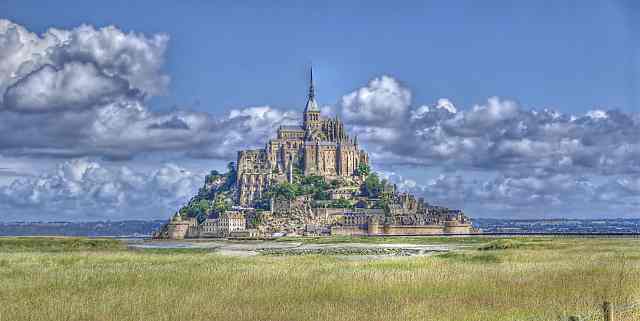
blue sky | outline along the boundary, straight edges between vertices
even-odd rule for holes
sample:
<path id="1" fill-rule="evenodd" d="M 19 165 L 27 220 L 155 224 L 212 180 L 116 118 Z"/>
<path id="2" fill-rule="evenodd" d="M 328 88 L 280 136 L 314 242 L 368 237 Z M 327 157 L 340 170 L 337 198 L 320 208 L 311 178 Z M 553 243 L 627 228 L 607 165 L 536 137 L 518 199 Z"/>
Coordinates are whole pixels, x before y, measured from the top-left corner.
<path id="1" fill-rule="evenodd" d="M 304 105 L 306 68 L 312 60 L 316 68 L 319 97 L 323 103 L 334 103 L 346 92 L 380 74 L 389 74 L 403 81 L 413 90 L 415 101 L 426 103 L 442 97 L 451 97 L 458 106 L 465 107 L 479 103 L 494 95 L 515 99 L 525 106 L 550 107 L 572 112 L 583 111 L 598 107 L 632 110 L 639 91 L 635 80 L 632 44 L 637 43 L 637 26 L 632 22 L 637 9 L 624 2 L 614 1 L 538 1 L 514 3 L 500 2 L 479 3 L 474 1 L 418 2 L 398 6 L 386 1 L 225 2 L 217 1 L 67 1 L 61 3 L 22 0 L 0 2 L 0 12 L 9 19 L 39 33 L 50 27 L 72 28 L 81 24 L 100 26 L 115 25 L 124 31 L 151 33 L 166 33 L 171 37 L 166 69 L 172 80 L 167 96 L 154 99 L 152 106 L 156 108 L 186 107 L 213 112 L 219 112 L 236 106 L 266 104 L 291 108 Z"/>
<path id="2" fill-rule="evenodd" d="M 306 99 L 309 64 L 313 64 L 318 100 L 327 114 L 340 116 L 371 154 L 374 167 L 403 188 L 440 205 L 465 209 L 471 217 L 638 217 L 640 204 L 640 145 L 638 29 L 640 7 L 631 1 L 537 1 L 515 3 L 492 1 L 409 2 L 400 4 L 380 1 L 228 1 L 60 1 L 0 0 L 0 211 L 7 213 L 0 220 L 82 220 L 167 217 L 200 186 L 205 171 L 224 168 L 238 149 L 261 147 L 279 124 L 297 123 Z"/>

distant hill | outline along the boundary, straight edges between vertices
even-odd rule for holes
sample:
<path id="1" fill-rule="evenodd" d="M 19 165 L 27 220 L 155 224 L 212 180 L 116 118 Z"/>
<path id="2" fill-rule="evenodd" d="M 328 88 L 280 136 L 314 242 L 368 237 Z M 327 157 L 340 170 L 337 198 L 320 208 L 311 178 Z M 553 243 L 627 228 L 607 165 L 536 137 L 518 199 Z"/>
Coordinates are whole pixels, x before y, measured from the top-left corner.
<path id="1" fill-rule="evenodd" d="M 640 232 L 640 219 L 609 218 L 607 219 L 550 219 L 503 219 L 479 218 L 474 220 L 474 225 L 486 233 L 585 233 L 636 233 Z"/>
<path id="2" fill-rule="evenodd" d="M 150 236 L 154 230 L 156 230 L 166 222 L 166 220 L 154 220 L 150 221 L 134 220 L 128 221 L 108 221 L 86 222 L 12 222 L 0 223 L 0 236 L 25 236 L 48 235 L 73 236 L 102 237 L 129 237 Z"/>

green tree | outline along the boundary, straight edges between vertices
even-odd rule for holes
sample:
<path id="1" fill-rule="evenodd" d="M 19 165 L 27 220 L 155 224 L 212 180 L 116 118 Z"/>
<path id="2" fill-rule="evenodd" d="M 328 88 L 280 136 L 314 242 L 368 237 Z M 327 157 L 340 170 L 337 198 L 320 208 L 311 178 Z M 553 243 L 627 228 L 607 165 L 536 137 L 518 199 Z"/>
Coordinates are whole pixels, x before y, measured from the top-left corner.
<path id="1" fill-rule="evenodd" d="M 380 180 L 376 173 L 371 173 L 365 180 L 365 181 L 362 187 L 362 191 L 364 195 L 375 198 L 379 196 L 382 191 L 384 187 L 384 185 Z"/>
<path id="2" fill-rule="evenodd" d="M 328 200 L 329 198 L 329 194 L 328 192 L 324 190 L 319 190 L 321 191 L 316 191 L 313 195 L 313 199 L 316 200 Z"/>
<path id="3" fill-rule="evenodd" d="M 328 195 L 327 191 L 330 187 L 322 176 L 315 175 L 312 175 L 301 178 L 301 183 L 298 189 L 300 195 L 313 195 L 315 199 L 327 199 Z"/>
<path id="4" fill-rule="evenodd" d="M 227 165 L 228 172 L 224 175 L 226 175 L 226 181 L 223 187 L 226 190 L 230 189 L 235 184 L 237 177 L 237 172 L 236 167 L 234 162 L 229 162 Z"/>
<path id="5" fill-rule="evenodd" d="M 209 201 L 202 199 L 197 204 L 198 209 L 199 207 L 200 212 L 206 213 L 209 210 L 210 206 Z"/>
<path id="6" fill-rule="evenodd" d="M 297 166 L 294 166 L 292 171 L 293 175 L 293 181 L 296 182 L 301 182 L 304 177 L 303 171 L 301 170 L 299 166 L 295 165 Z M 286 172 L 288 176 L 288 168 Z"/>
<path id="7" fill-rule="evenodd" d="M 186 214 L 186 217 L 197 217 L 203 214 L 203 212 L 197 203 L 190 203 L 179 212 Z"/>
<path id="8" fill-rule="evenodd" d="M 213 206 L 213 211 L 218 214 L 222 214 L 226 211 L 230 210 L 232 205 L 229 199 L 224 196 L 225 195 L 218 194 L 215 199 Z"/>
<path id="9" fill-rule="evenodd" d="M 268 193 L 268 196 L 278 199 L 293 200 L 298 194 L 298 190 L 297 185 L 286 182 L 282 182 L 272 187 Z"/>
<path id="10" fill-rule="evenodd" d="M 330 203 L 330 207 L 335 208 L 353 208 L 353 205 L 351 201 L 344 199 L 338 199 L 336 200 L 335 200 Z"/>
<path id="11" fill-rule="evenodd" d="M 369 175 L 370 173 L 370 168 L 368 164 L 362 163 L 360 164 L 359 164 L 356 170 L 356 174 L 359 176 L 363 177 Z"/>
<path id="12" fill-rule="evenodd" d="M 216 179 L 222 175 L 216 170 L 212 170 L 205 178 L 205 183 L 210 183 L 214 181 Z"/>
<path id="13" fill-rule="evenodd" d="M 304 176 L 301 180 L 301 184 L 304 185 L 310 185 L 318 187 L 325 187 L 326 183 L 323 177 L 322 176 L 314 175 L 310 175 L 308 176 Z"/>

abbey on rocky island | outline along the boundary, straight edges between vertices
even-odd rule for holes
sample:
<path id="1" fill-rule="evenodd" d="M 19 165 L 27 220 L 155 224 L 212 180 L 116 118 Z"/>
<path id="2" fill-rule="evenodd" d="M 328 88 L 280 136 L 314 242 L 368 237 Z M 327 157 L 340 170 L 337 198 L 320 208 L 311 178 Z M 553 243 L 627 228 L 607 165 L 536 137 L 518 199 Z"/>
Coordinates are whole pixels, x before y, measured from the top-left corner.
<path id="1" fill-rule="evenodd" d="M 337 118 L 324 118 L 320 116 L 320 110 L 316 101 L 313 80 L 313 71 L 311 70 L 308 99 L 303 114 L 303 121 L 301 126 L 281 126 L 277 131 L 277 138 L 269 140 L 264 149 L 248 150 L 239 151 L 237 161 L 237 186 L 239 190 L 238 200 L 240 205 L 245 206 L 251 205 L 256 199 L 261 199 L 263 194 L 273 182 L 286 180 L 292 182 L 294 168 L 301 170 L 305 176 L 318 175 L 330 180 L 340 177 L 348 177 L 355 176 L 357 168 L 362 164 L 368 165 L 368 154 L 358 147 L 357 137 L 351 138 L 347 133 L 342 122 Z"/>
<path id="2" fill-rule="evenodd" d="M 323 118 L 316 100 L 313 77 L 311 70 L 308 98 L 303 112 L 301 125 L 279 127 L 275 138 L 269 139 L 264 148 L 239 151 L 236 164 L 229 163 L 227 174 L 213 171 L 205 177 L 205 184 L 191 200 L 176 212 L 170 221 L 153 235 L 157 238 L 181 239 L 186 238 L 228 237 L 260 238 L 284 235 L 446 235 L 468 234 L 475 232 L 470 219 L 462 211 L 428 204 L 424 199 L 398 190 L 396 186 L 386 181 L 370 170 L 368 153 L 359 148 L 357 137 L 350 137 L 342 122 L 337 118 Z"/>

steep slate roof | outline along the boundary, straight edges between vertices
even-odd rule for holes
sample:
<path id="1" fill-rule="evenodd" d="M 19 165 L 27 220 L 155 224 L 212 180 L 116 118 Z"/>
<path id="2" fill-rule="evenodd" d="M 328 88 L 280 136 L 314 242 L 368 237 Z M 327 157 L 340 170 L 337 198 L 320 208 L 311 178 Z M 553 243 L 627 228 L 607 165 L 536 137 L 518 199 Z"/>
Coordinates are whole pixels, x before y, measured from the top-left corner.
<path id="1" fill-rule="evenodd" d="M 280 127 L 282 130 L 291 131 L 304 131 L 304 127 L 303 129 L 302 126 L 296 125 L 284 125 Z"/>

